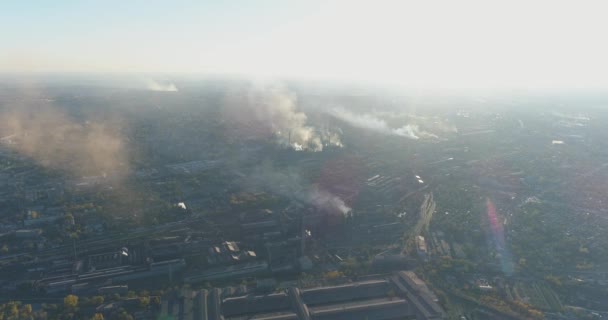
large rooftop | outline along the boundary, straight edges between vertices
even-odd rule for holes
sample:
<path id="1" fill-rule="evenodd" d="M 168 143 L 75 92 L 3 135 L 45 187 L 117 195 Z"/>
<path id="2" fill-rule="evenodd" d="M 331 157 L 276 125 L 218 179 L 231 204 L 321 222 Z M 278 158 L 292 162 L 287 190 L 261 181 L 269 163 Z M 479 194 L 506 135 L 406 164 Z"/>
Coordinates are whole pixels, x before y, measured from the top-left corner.
<path id="1" fill-rule="evenodd" d="M 192 317 L 180 314 L 184 300 L 173 304 L 172 310 L 165 310 L 166 314 L 178 314 L 177 319 L 224 319 L 229 320 L 262 319 L 273 320 L 306 319 L 320 320 L 331 319 L 353 319 L 386 320 L 415 319 L 444 319 L 444 313 L 432 293 L 421 279 L 417 278 L 413 272 L 399 272 L 385 278 L 355 282 L 340 285 L 303 289 L 292 287 L 283 292 L 261 295 L 246 295 L 223 297 L 221 289 L 195 291 L 188 295 L 192 301 L 193 307 Z"/>

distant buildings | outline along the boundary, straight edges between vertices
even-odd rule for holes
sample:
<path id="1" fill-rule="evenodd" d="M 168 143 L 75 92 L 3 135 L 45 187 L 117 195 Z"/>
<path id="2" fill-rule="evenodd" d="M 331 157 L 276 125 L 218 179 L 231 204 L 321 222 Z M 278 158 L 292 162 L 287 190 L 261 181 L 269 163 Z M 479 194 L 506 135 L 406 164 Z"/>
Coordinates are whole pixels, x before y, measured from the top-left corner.
<path id="1" fill-rule="evenodd" d="M 61 219 L 61 216 L 55 215 L 51 215 L 53 216 L 45 216 L 33 219 L 32 218 L 28 219 L 25 219 L 23 222 L 24 226 L 29 228 L 34 227 L 38 227 L 50 224 L 55 222 L 60 219 Z M 73 222 L 73 217 L 72 220 Z"/>
<path id="2" fill-rule="evenodd" d="M 123 292 L 125 286 L 114 286 L 108 287 L 107 283 L 123 283 L 134 280 L 156 277 L 169 277 L 169 279 L 182 272 L 186 265 L 184 259 L 177 259 L 151 263 L 147 266 L 135 266 L 119 265 L 121 260 L 119 256 L 116 257 L 112 254 L 93 255 L 98 267 L 100 267 L 99 259 L 103 262 L 108 262 L 103 269 L 95 269 L 82 273 L 74 273 L 72 270 L 72 264 L 68 261 L 60 261 L 54 266 L 47 270 L 47 275 L 38 281 L 38 285 L 46 290 L 47 293 L 86 292 L 104 291 L 108 293 L 115 291 Z"/>
<path id="3" fill-rule="evenodd" d="M 241 250 L 236 242 L 229 242 L 227 241 L 220 244 L 209 247 L 208 252 L 207 260 L 210 265 L 214 265 L 236 263 L 251 261 L 256 259 L 257 255 L 254 251 L 248 250 Z"/>
<path id="4" fill-rule="evenodd" d="M 15 235 L 17 239 L 36 239 L 40 237 L 42 233 L 42 230 L 38 229 L 23 229 L 15 231 Z"/>
<path id="5" fill-rule="evenodd" d="M 87 261 L 88 270 L 92 271 L 97 270 L 109 268 L 118 267 L 122 265 L 124 256 L 122 255 L 120 250 L 113 251 L 97 254 L 89 255 Z"/>
<path id="6" fill-rule="evenodd" d="M 219 267 L 206 270 L 197 274 L 184 277 L 184 282 L 189 283 L 193 283 L 205 281 L 226 279 L 233 278 L 239 278 L 258 275 L 266 273 L 268 270 L 268 263 L 264 261 L 259 262 L 253 262 L 236 265 L 225 267 Z"/>

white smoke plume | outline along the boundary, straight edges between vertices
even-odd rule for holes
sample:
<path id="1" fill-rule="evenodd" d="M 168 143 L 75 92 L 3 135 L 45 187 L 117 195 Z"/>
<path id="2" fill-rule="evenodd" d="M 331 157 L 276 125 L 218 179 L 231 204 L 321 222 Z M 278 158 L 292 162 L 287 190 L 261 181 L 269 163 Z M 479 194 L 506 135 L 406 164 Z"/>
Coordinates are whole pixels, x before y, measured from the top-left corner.
<path id="1" fill-rule="evenodd" d="M 145 83 L 146 83 L 146 89 L 152 91 L 174 92 L 175 92 L 179 91 L 175 84 L 168 82 L 170 83 L 164 83 L 157 81 L 148 79 Z"/>
<path id="2" fill-rule="evenodd" d="M 431 138 L 438 139 L 438 136 L 434 134 L 420 129 L 418 125 L 411 125 L 409 124 L 397 129 L 393 129 L 394 133 L 400 136 L 402 136 L 414 139 L 425 138 Z"/>
<path id="3" fill-rule="evenodd" d="M 346 205 L 344 201 L 340 198 L 334 195 L 329 192 L 322 190 L 317 187 L 313 187 L 310 191 L 308 195 L 309 203 L 313 204 L 315 207 L 320 208 L 330 209 L 331 211 L 336 210 L 340 212 L 344 215 L 351 211 L 351 208 Z"/>
<path id="4" fill-rule="evenodd" d="M 371 114 L 356 114 L 342 108 L 332 108 L 328 113 L 336 118 L 346 122 L 355 127 L 369 130 L 386 135 L 394 135 L 416 140 L 422 138 L 437 138 L 437 136 L 422 130 L 416 125 L 411 125 L 409 124 L 399 128 L 391 128 L 386 121 Z"/>
<path id="5" fill-rule="evenodd" d="M 329 145 L 341 146 L 340 138 L 336 133 L 316 128 L 308 124 L 308 118 L 306 114 L 297 110 L 297 98 L 295 94 L 278 85 L 253 85 L 243 90 L 229 93 L 226 97 L 224 107 L 224 115 L 227 121 L 232 122 L 240 129 L 242 134 L 248 138 L 255 138 L 262 139 L 271 138 L 275 140 L 277 144 L 299 151 L 305 150 L 310 151 L 322 151 L 324 146 Z"/>
<path id="6" fill-rule="evenodd" d="M 114 174 L 116 176 L 122 176 L 127 168 L 127 160 L 125 146 L 119 128 L 101 122 L 89 121 L 78 121 L 67 114 L 61 109 L 52 105 L 49 101 L 34 99 L 25 99 L 20 102 L 11 102 L 7 107 L 0 111 L 0 135 L 10 134 L 11 142 L 8 147 L 21 154 L 32 159 L 44 167 L 62 170 L 80 175 Z"/>
<path id="7" fill-rule="evenodd" d="M 402 127 L 397 129 L 392 129 L 392 132 L 397 135 L 407 137 L 413 139 L 417 139 L 421 138 L 416 134 L 416 131 L 418 131 L 418 126 L 414 125 L 406 125 Z"/>
<path id="8" fill-rule="evenodd" d="M 299 174 L 292 169 L 278 169 L 267 163 L 256 168 L 249 177 L 248 181 L 250 185 L 249 187 L 257 190 L 261 189 L 267 191 L 300 201 L 321 210 L 331 213 L 338 213 L 345 215 L 352 210 L 342 199 L 328 191 L 321 188 L 315 184 L 309 184 L 305 183 Z"/>

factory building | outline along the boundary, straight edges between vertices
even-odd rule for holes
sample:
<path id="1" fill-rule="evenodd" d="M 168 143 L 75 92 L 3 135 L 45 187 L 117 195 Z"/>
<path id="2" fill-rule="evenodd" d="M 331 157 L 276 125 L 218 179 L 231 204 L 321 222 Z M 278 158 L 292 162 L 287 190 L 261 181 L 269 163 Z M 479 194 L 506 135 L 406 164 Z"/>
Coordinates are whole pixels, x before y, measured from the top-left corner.
<path id="1" fill-rule="evenodd" d="M 184 294 L 178 299 L 163 301 L 162 316 L 170 316 L 174 319 L 215 319 L 236 320 L 255 319 L 278 320 L 330 320 L 341 319 L 398 320 L 413 319 L 418 320 L 445 319 L 445 313 L 439 305 L 436 298 L 424 283 L 412 272 L 397 272 L 391 276 L 332 286 L 302 289 L 295 287 L 291 287 L 284 291 L 263 295 L 255 295 L 216 288 L 209 290 L 190 291 Z"/>

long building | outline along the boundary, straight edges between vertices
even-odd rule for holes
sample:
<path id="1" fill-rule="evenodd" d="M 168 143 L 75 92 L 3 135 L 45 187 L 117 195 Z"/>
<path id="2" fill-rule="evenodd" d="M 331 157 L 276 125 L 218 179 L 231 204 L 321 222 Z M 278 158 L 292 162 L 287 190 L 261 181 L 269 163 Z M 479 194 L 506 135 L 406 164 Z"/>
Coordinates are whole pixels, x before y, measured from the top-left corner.
<path id="1" fill-rule="evenodd" d="M 176 300 L 163 310 L 163 316 L 172 315 L 177 319 L 201 319 L 234 320 L 256 319 L 275 320 L 321 320 L 340 319 L 397 320 L 414 319 L 418 320 L 445 319 L 445 313 L 439 305 L 436 298 L 424 283 L 412 272 L 403 271 L 384 278 L 356 282 L 333 286 L 303 289 L 291 287 L 281 292 L 262 295 L 250 295 L 224 296 L 221 289 L 201 290 L 182 295 L 182 299 Z M 181 310 L 189 310 L 186 314 Z"/>

